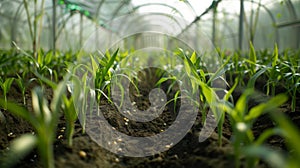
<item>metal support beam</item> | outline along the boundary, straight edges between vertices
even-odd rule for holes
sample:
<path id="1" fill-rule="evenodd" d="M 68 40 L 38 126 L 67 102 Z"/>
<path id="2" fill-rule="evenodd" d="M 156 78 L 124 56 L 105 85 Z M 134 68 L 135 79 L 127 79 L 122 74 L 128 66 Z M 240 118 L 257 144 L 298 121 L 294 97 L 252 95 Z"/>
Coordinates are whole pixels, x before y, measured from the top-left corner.
<path id="1" fill-rule="evenodd" d="M 213 15 L 212 30 L 212 42 L 215 47 L 216 45 L 216 24 L 217 10 L 217 4 L 213 9 Z"/>
<path id="2" fill-rule="evenodd" d="M 52 16 L 53 14 L 52 19 L 52 39 L 53 37 L 52 42 L 52 48 L 55 55 L 56 49 L 56 37 L 55 39 L 56 35 L 56 0 L 52 0 L 52 6 L 53 4 L 52 11 L 53 9 L 52 13 L 53 11 Z"/>
<path id="3" fill-rule="evenodd" d="M 239 49 L 242 50 L 243 42 L 243 27 L 244 11 L 244 0 L 240 0 L 240 10 L 239 25 Z"/>
<path id="4" fill-rule="evenodd" d="M 276 25 L 277 28 L 281 28 L 291 26 L 300 26 L 300 20 L 294 20 L 296 21 L 283 22 Z"/>

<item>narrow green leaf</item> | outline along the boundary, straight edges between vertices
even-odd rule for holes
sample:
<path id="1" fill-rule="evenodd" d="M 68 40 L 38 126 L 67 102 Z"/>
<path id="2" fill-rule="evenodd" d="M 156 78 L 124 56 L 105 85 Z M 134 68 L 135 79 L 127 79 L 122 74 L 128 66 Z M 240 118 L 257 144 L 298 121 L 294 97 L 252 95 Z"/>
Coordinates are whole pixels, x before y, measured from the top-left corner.
<path id="1" fill-rule="evenodd" d="M 264 74 L 268 68 L 266 67 L 264 67 L 264 68 L 260 70 L 253 75 L 248 82 L 247 87 L 248 88 L 254 88 L 255 87 L 255 83 L 257 79 L 260 75 Z"/>
<path id="2" fill-rule="evenodd" d="M 251 65 L 250 65 L 252 73 L 255 73 L 256 71 L 256 65 L 255 65 L 257 61 L 256 51 L 255 50 L 253 45 L 251 41 L 250 40 L 250 45 L 249 56 L 249 60 L 255 64 Z"/>
<path id="3" fill-rule="evenodd" d="M 276 43 L 274 49 L 273 53 L 272 66 L 273 67 L 275 67 L 277 65 L 278 59 L 278 48 Z"/>
<path id="4" fill-rule="evenodd" d="M 237 102 L 235 107 L 233 116 L 237 117 L 239 117 L 234 119 L 237 121 L 238 121 L 243 118 L 246 112 L 247 108 L 248 100 L 249 96 L 253 93 L 253 89 L 246 89 L 242 95 L 240 97 Z"/>
<path id="5" fill-rule="evenodd" d="M 36 72 L 33 72 L 36 77 L 38 77 L 38 79 L 42 80 L 44 82 L 53 89 L 55 89 L 57 86 L 58 85 L 45 77 Z"/>
<path id="6" fill-rule="evenodd" d="M 194 51 L 190 59 L 193 64 L 195 64 L 197 60 L 197 55 L 195 51 Z"/>
<path id="7" fill-rule="evenodd" d="M 300 133 L 299 128 L 295 125 L 293 123 L 290 119 L 288 119 L 284 113 L 280 112 L 276 112 L 274 113 L 270 113 L 272 118 L 285 133 L 284 136 L 285 139 L 288 147 L 292 150 L 293 150 L 293 155 L 296 160 L 293 160 L 300 165 L 300 159 L 299 161 L 300 155 L 300 148 L 299 144 L 300 140 Z"/>
<path id="8" fill-rule="evenodd" d="M 249 146 L 242 149 L 243 153 L 251 157 L 257 157 L 261 158 L 272 167 L 278 168 L 282 168 L 287 166 L 287 159 L 280 153 L 266 146 L 259 146 L 251 145 L 253 146 Z"/>
<path id="9" fill-rule="evenodd" d="M 66 75 L 68 76 L 65 76 L 64 80 L 58 84 L 56 89 L 54 90 L 54 94 L 53 99 L 50 106 L 53 113 L 53 114 L 57 114 L 58 113 L 62 103 L 62 98 L 65 93 L 67 87 L 67 83 L 70 78 L 70 74 Z"/>
<path id="10" fill-rule="evenodd" d="M 97 75 L 95 73 L 97 70 L 98 69 L 98 65 L 96 61 L 92 55 L 90 55 L 91 63 L 94 75 L 93 73 L 93 76 Z"/>
<path id="11" fill-rule="evenodd" d="M 270 128 L 262 132 L 264 133 L 260 134 L 258 138 L 257 137 L 257 141 L 256 139 L 254 143 L 256 145 L 261 145 L 270 137 L 275 135 L 284 136 L 285 134 L 285 133 L 282 129 L 275 127 L 277 128 Z"/>
<path id="12" fill-rule="evenodd" d="M 234 84 L 226 94 L 225 93 L 224 100 L 227 101 L 228 101 L 229 97 L 230 97 L 237 86 L 239 82 L 239 78 L 235 78 L 235 80 Z"/>
<path id="13" fill-rule="evenodd" d="M 263 114 L 270 111 L 274 110 L 280 106 L 288 100 L 288 97 L 284 94 L 279 94 L 271 99 L 267 102 L 266 103 L 262 103 L 250 109 L 249 113 L 246 117 L 245 115 L 245 120 L 250 121 L 257 118 Z"/>
<path id="14" fill-rule="evenodd" d="M 109 61 L 105 66 L 100 78 L 100 84 L 101 82 L 102 84 L 105 79 L 105 75 L 106 76 L 109 70 L 112 66 L 117 56 L 119 49 L 117 49 L 109 60 Z"/>
<path id="15" fill-rule="evenodd" d="M 11 85 L 14 80 L 14 78 L 8 78 L 4 81 L 3 86 L 5 87 L 6 93 L 9 89 L 10 90 Z"/>
<path id="16" fill-rule="evenodd" d="M 7 104 L 7 110 L 16 115 L 26 120 L 30 123 L 35 127 L 38 127 L 38 123 L 36 119 L 32 114 L 32 113 L 27 110 L 27 109 L 23 107 L 18 105 L 15 103 L 8 101 Z M 2 99 L 0 99 L 0 104 L 3 108 L 5 105 L 5 101 Z"/>
<path id="17" fill-rule="evenodd" d="M 226 66 L 229 62 L 231 59 L 229 56 L 224 63 L 223 63 L 221 67 L 217 69 L 217 70 L 212 76 L 207 83 L 210 83 L 214 80 L 225 74 L 225 73 L 229 68 L 228 66 L 226 69 Z"/>
<path id="18" fill-rule="evenodd" d="M 176 80 L 176 77 L 172 76 L 173 77 L 164 77 L 160 78 L 160 79 L 156 84 L 156 86 L 158 86 L 164 82 L 168 80 Z"/>

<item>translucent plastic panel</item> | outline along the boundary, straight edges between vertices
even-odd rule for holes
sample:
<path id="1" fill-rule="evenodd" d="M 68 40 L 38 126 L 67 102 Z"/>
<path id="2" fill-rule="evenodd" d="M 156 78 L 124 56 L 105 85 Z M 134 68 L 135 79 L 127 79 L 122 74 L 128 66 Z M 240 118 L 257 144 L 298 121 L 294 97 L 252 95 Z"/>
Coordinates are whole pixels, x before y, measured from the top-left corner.
<path id="1" fill-rule="evenodd" d="M 133 0 L 131 1 L 134 6 L 144 6 L 140 8 L 139 7 L 138 12 L 145 13 L 159 12 L 174 16 L 183 18 L 186 20 L 191 22 L 196 16 L 195 10 L 194 7 L 189 4 L 190 1 L 185 2 L 177 0 L 167 0 L 169 1 L 154 0 L 150 1 L 146 0 Z"/>
<path id="2" fill-rule="evenodd" d="M 57 0 L 56 13 L 56 34 L 53 38 L 53 21 L 52 17 L 53 11 L 51 0 L 45 0 L 43 11 L 41 5 L 42 0 L 37 2 L 37 14 L 44 13 L 37 24 L 37 37 L 40 46 L 49 50 L 52 46 L 52 39 L 57 39 L 57 47 L 68 48 L 67 46 L 77 46 L 85 39 L 96 30 L 97 27 L 101 27 L 106 31 L 115 33 L 119 35 L 144 31 L 159 31 L 177 36 L 189 30 L 192 26 L 196 33 L 201 32 L 205 34 L 220 47 L 224 48 L 228 47 L 234 49 L 238 48 L 240 12 L 240 0 L 223 0 L 218 3 L 218 0 L 169 0 L 166 1 L 158 0 Z M 249 41 L 252 39 L 255 45 L 261 48 L 268 48 L 273 46 L 275 42 L 285 46 L 299 47 L 299 37 L 300 0 L 244 0 L 243 35 L 243 48 L 247 49 Z M 5 48 L 11 47 L 12 41 L 26 49 L 31 49 L 32 41 L 32 35 L 30 32 L 28 19 L 23 1 L 15 0 L 2 0 L 0 3 L 0 47 Z M 34 13 L 34 1 L 26 0 L 28 3 L 31 27 L 33 31 Z M 215 15 L 212 11 L 217 6 Z M 115 21 L 119 21 L 118 25 Z"/>

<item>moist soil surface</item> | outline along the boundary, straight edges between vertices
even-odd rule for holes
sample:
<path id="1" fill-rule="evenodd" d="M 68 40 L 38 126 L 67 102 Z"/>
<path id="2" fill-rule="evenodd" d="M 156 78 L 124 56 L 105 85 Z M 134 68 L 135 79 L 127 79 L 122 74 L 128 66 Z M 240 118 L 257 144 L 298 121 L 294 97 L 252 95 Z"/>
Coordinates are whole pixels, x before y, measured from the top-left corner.
<path id="1" fill-rule="evenodd" d="M 92 140 L 91 135 L 83 132 L 82 125 L 78 120 L 75 124 L 75 132 L 73 138 L 73 146 L 68 146 L 65 136 L 65 120 L 63 116 L 59 120 L 54 146 L 55 162 L 55 167 L 62 168 L 72 167 L 76 168 L 91 167 L 107 168 L 114 167 L 194 167 L 234 167 L 234 155 L 233 150 L 230 144 L 232 140 L 232 133 L 229 120 L 226 119 L 223 130 L 222 145 L 218 146 L 218 135 L 215 130 L 209 138 L 203 142 L 199 143 L 199 133 L 202 128 L 201 119 L 202 119 L 200 110 L 192 127 L 182 140 L 176 144 L 167 147 L 170 149 L 160 153 L 145 157 L 131 157 L 115 154 L 102 147 Z M 165 130 L 173 123 L 176 118 L 177 112 L 180 106 L 173 103 L 168 104 L 158 118 L 148 122 L 139 122 L 131 121 L 118 112 L 117 108 L 106 100 L 102 98 L 99 104 L 100 111 L 108 122 L 116 130 L 128 135 L 138 137 L 145 137 L 154 135 Z M 30 124 L 5 110 L 1 109 L 5 119 L 1 121 L 0 134 L 0 152 L 4 153 L 13 139 L 25 133 L 35 133 Z M 140 111 L 148 109 L 151 104 L 148 98 L 149 91 L 154 88 L 158 78 L 149 77 L 146 71 L 144 80 L 138 81 L 139 93 L 130 86 L 130 99 Z M 25 168 L 43 167 L 38 154 L 37 149 L 35 149 L 15 166 Z M 266 129 L 274 126 L 274 124 L 268 115 L 264 115 L 256 120 L 253 129 L 254 135 L 257 136 Z M 298 103 L 296 108 L 296 112 L 291 112 L 289 101 L 279 109 L 288 115 L 293 122 L 300 127 L 300 108 Z M 287 150 L 283 138 L 276 136 L 272 136 L 267 143 L 271 146 L 279 150 Z M 22 104 L 22 96 L 17 86 L 13 84 L 8 96 L 9 100 Z M 97 116 L 89 120 L 89 125 L 85 131 L 96 129 L 101 134 L 106 131 L 97 128 Z M 259 99 L 251 99 L 248 106 L 253 106 L 269 98 L 265 95 L 261 94 Z M 122 148 L 119 146 L 122 140 L 109 142 L 109 136 L 106 143 L 110 143 L 112 148 L 120 148 L 119 152 L 122 154 Z M 176 93 L 177 88 L 176 83 L 173 88 L 168 92 L 167 99 L 170 100 Z M 27 107 L 31 111 L 31 92 L 27 91 L 26 95 Z M 52 93 L 50 89 L 45 89 L 45 97 L 51 101 Z M 171 81 L 166 81 L 159 87 L 166 91 Z M 241 89 L 236 89 L 233 96 L 236 100 L 242 93 Z M 258 167 L 269 167 L 265 163 L 261 162 Z M 33 83 L 28 90 L 38 85 Z"/>

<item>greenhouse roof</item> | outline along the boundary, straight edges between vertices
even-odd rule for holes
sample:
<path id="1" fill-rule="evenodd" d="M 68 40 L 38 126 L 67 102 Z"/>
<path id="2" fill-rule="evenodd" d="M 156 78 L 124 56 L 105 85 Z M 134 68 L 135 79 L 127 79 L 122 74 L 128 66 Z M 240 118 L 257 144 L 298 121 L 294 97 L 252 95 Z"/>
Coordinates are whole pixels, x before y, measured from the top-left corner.
<path id="1" fill-rule="evenodd" d="M 104 31 L 110 31 L 120 35 L 126 35 L 138 32 L 147 31 L 160 31 L 163 33 L 168 33 L 176 37 L 187 31 L 193 26 L 194 32 L 204 32 L 216 44 L 222 47 L 226 47 L 236 49 L 246 47 L 249 41 L 253 41 L 263 48 L 267 48 L 272 47 L 275 42 L 282 46 L 288 45 L 289 46 L 300 47 L 299 33 L 300 17 L 300 1 L 298 0 L 191 0 L 168 0 L 164 1 L 160 0 L 56 0 L 56 23 L 54 24 L 57 30 L 55 40 L 61 41 L 65 41 L 69 34 L 76 34 L 82 36 L 81 40 L 85 39 L 95 27 L 102 27 Z M 47 0 L 37 1 L 37 5 L 33 5 L 35 1 L 23 0 L 2 0 L 0 3 L 0 12 L 1 22 L 4 26 L 0 29 L 2 40 L 17 41 L 26 41 L 29 37 L 29 33 L 22 34 L 21 32 L 30 30 L 28 26 L 28 15 L 32 24 L 35 16 L 43 13 L 44 19 L 39 20 L 43 25 L 43 30 L 50 30 L 53 24 L 53 1 Z M 27 14 L 24 2 L 26 2 L 29 12 Z M 17 26 L 19 24 L 25 25 L 25 29 Z M 45 38 L 45 43 L 50 40 Z M 265 43 L 266 40 L 271 43 Z"/>

